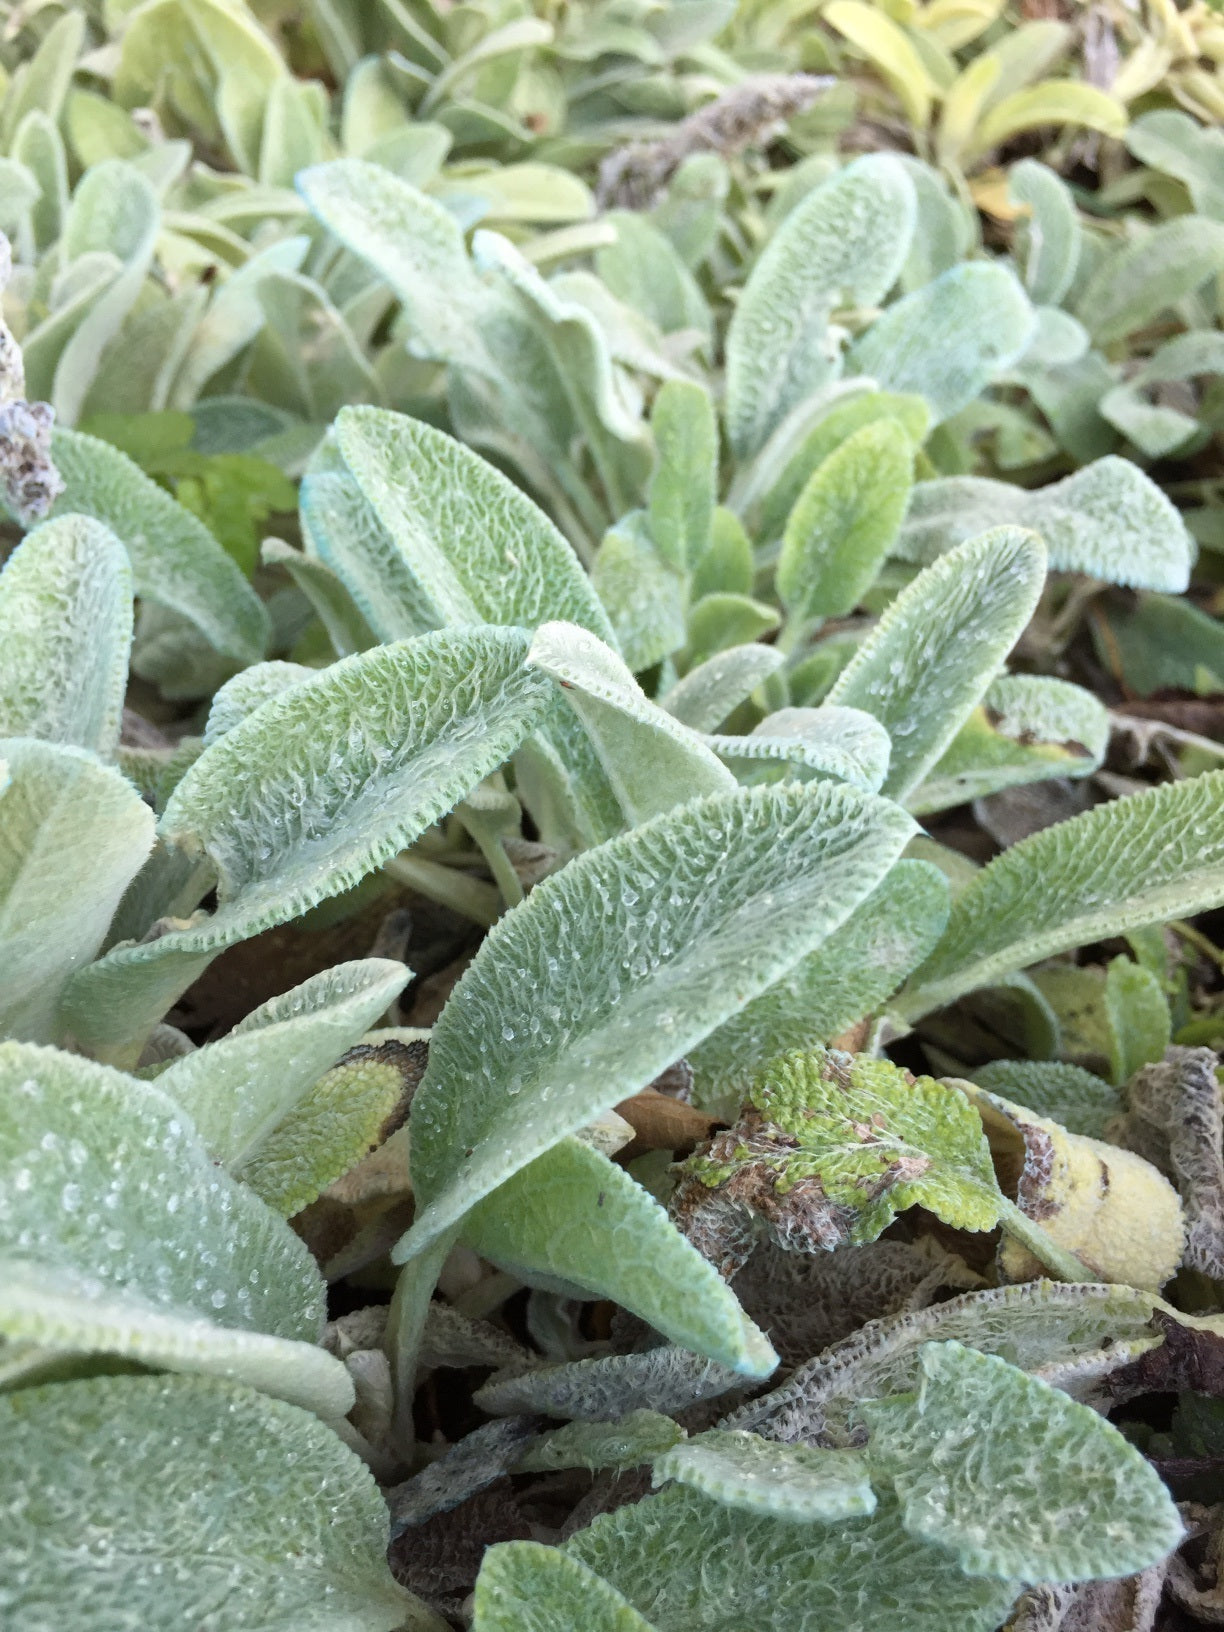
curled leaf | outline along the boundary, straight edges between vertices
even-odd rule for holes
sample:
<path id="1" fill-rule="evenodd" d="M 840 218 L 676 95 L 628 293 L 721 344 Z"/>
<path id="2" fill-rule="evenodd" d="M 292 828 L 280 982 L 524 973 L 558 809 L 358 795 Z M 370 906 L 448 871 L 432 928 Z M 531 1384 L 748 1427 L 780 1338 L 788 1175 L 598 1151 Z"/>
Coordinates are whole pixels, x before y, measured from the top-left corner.
<path id="1" fill-rule="evenodd" d="M 1057 1243 L 1076 1253 L 1100 1280 L 1155 1290 L 1176 1271 L 1184 1249 L 1184 1225 L 1177 1193 L 1151 1164 L 1121 1148 L 1075 1134 L 1018 1106 L 965 1084 L 964 1088 L 981 1115 L 1008 1185 L 1014 1184 L 1020 1209 Z M 1005 1238 L 1000 1250 L 1000 1269 L 1009 1280 L 1028 1279 L 1042 1271 L 1029 1252 L 1015 1240 Z"/>
<path id="2" fill-rule="evenodd" d="M 775 1061 L 754 1082 L 739 1122 L 685 1162 L 671 1210 L 689 1237 L 728 1274 L 745 1260 L 759 1226 L 789 1250 L 824 1250 L 875 1240 L 900 1211 L 919 1204 L 958 1229 L 990 1230 L 999 1222 L 999 1196 L 987 1145 L 977 1116 L 950 1091 L 929 1078 L 915 1078 L 887 1061 L 819 1048 Z"/>

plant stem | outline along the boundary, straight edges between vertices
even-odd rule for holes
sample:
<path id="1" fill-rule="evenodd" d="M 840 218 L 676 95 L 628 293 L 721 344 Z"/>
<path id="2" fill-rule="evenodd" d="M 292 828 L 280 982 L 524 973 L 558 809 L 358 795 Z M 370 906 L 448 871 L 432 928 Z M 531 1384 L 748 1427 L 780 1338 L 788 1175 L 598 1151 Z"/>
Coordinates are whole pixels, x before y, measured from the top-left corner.
<path id="1" fill-rule="evenodd" d="M 1061 1247 L 1033 1220 L 1023 1213 L 1017 1205 L 1005 1197 L 1000 1197 L 1000 1224 L 1005 1231 L 1029 1250 L 1059 1280 L 1072 1283 L 1095 1282 L 1099 1279 L 1076 1255 Z"/>

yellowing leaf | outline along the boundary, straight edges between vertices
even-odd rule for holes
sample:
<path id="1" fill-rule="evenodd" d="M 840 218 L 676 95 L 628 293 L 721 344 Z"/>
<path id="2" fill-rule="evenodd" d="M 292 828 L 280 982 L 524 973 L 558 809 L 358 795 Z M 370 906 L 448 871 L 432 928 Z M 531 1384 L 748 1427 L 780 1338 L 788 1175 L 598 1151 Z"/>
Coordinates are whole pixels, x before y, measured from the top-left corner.
<path id="1" fill-rule="evenodd" d="M 1046 80 L 1005 97 L 995 105 L 978 126 L 973 142 L 973 152 L 980 155 L 1002 144 L 1023 131 L 1050 125 L 1079 125 L 1117 139 L 1126 130 L 1127 116 L 1124 106 L 1114 97 L 1094 86 L 1074 81 Z"/>
<path id="2" fill-rule="evenodd" d="M 1057 1243 L 1077 1254 L 1099 1280 L 1156 1290 L 1176 1271 L 1185 1245 L 1182 1208 L 1175 1190 L 1154 1167 L 1129 1151 L 1077 1134 L 972 1085 L 958 1083 L 976 1106 L 993 1143 L 1013 1171 L 1019 1171 L 1018 1204 Z M 1005 1238 L 1000 1250 L 1000 1268 L 1009 1280 L 1027 1280 L 1042 1273 L 1033 1255 L 1013 1239 Z"/>
<path id="3" fill-rule="evenodd" d="M 897 92 L 908 118 L 920 129 L 926 129 L 937 88 L 914 45 L 902 29 L 880 9 L 861 0 L 836 0 L 824 10 L 823 17 L 881 70 Z"/>

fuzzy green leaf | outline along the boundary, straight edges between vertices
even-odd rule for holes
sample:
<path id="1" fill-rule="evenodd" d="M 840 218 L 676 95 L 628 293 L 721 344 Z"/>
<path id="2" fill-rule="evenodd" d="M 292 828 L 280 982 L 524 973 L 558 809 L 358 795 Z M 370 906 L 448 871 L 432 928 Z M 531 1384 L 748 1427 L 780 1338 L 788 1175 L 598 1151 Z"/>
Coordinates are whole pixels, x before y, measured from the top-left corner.
<path id="1" fill-rule="evenodd" d="M 892 1478 L 901 1501 L 906 1531 L 949 1550 L 967 1576 L 1069 1581 L 1133 1574 L 1158 1562 L 1179 1544 L 1185 1532 L 1169 1493 L 1144 1456 L 1098 1413 L 996 1356 L 979 1353 L 954 1341 L 925 1345 L 920 1354 L 922 1377 L 916 1394 L 863 1406 L 871 1436 L 868 1453 L 873 1466 Z"/>
<path id="2" fill-rule="evenodd" d="M 1105 257 L 1082 289 L 1075 310 L 1099 346 L 1120 340 L 1153 321 L 1224 269 L 1224 224 L 1199 215 L 1184 215 L 1162 223 Z"/>
<path id="3" fill-rule="evenodd" d="M 828 319 L 839 304 L 875 305 L 896 280 L 908 250 L 916 213 L 913 185 L 899 161 L 882 153 L 855 160 L 815 190 L 791 212 L 763 251 L 735 308 L 727 338 L 727 429 L 732 446 L 741 458 L 753 453 L 790 411 L 834 373 L 835 359 L 827 332 Z"/>
<path id="4" fill-rule="evenodd" d="M 1105 981 L 1104 1002 L 1110 1033 L 1110 1071 L 1115 1086 L 1122 1086 L 1143 1066 L 1163 1059 L 1171 1038 L 1172 1025 L 1168 1002 L 1159 979 L 1148 969 L 1121 954 L 1109 962 Z"/>
<path id="5" fill-rule="evenodd" d="M 118 742 L 132 631 L 132 581 L 127 555 L 110 530 L 85 517 L 71 516 L 49 522 L 34 530 L 9 558 L 0 581 L 0 737 L 29 737 L 76 746 L 110 756 Z"/>
<path id="6" fill-rule="evenodd" d="M 686 639 L 687 580 L 662 559 L 649 536 L 644 511 L 631 511 L 603 536 L 592 567 L 593 584 L 615 632 L 616 641 L 630 668 L 637 673 L 646 670 L 683 647 Z"/>
<path id="7" fill-rule="evenodd" d="M 939 558 L 900 593 L 837 679 L 827 702 L 856 707 L 875 715 L 887 731 L 893 748 L 883 792 L 901 801 L 913 792 L 954 739 L 1030 619 L 1045 579 L 1046 554 L 1038 537 L 1017 528 L 1001 528 L 975 538 Z"/>
<path id="8" fill-rule="evenodd" d="M 684 1430 L 671 1418 L 650 1410 L 636 1410 L 613 1422 L 573 1423 L 539 1436 L 528 1448 L 516 1465 L 517 1472 L 545 1472 L 579 1467 L 593 1470 L 613 1468 L 619 1471 L 651 1462 L 684 1439 Z"/>
<path id="9" fill-rule="evenodd" d="M 1099 660 L 1106 669 L 1116 672 L 1129 688 L 1143 698 L 1163 689 L 1195 690 L 1202 675 L 1215 676 L 1212 685 L 1224 686 L 1224 628 L 1219 619 L 1200 609 L 1187 599 L 1155 594 L 1141 594 L 1131 606 L 1102 606 L 1099 625 L 1094 617 L 1092 630 Z"/>
<path id="10" fill-rule="evenodd" d="M 325 629 L 337 656 L 342 657 L 367 649 L 376 642 L 376 637 L 345 584 L 324 562 L 291 547 L 279 539 L 266 538 L 261 545 L 260 558 L 263 566 L 282 566 L 296 586 L 310 602 Z"/>
<path id="11" fill-rule="evenodd" d="M 561 1141 L 522 1169 L 469 1212 L 463 1224 L 463 1237 L 476 1251 L 528 1282 L 568 1284 L 621 1304 L 677 1344 L 753 1375 L 767 1375 L 778 1361 L 766 1339 L 745 1315 L 721 1276 L 675 1228 L 658 1202 L 623 1170 L 588 1145 L 572 1138 Z"/>
<path id="12" fill-rule="evenodd" d="M 210 747 L 263 704 L 299 683 L 316 677 L 319 671 L 302 664 L 273 660 L 251 665 L 220 686 L 213 696 L 203 734 L 204 747 Z"/>
<path id="13" fill-rule="evenodd" d="M 801 1445 L 782 1445 L 742 1430 L 711 1430 L 678 1444 L 655 1461 L 653 1479 L 656 1486 L 670 1479 L 699 1491 L 729 1508 L 801 1522 L 826 1522 L 870 1515 L 877 1507 L 864 1456 L 855 1451 L 814 1449 Z"/>
<path id="14" fill-rule="evenodd" d="M 159 1088 L 178 1102 L 191 1117 L 198 1134 L 218 1162 L 239 1172 L 294 1110 L 322 1074 L 369 1030 L 401 992 L 411 973 L 401 964 L 385 959 L 370 959 L 334 965 L 251 1012 L 226 1036 L 172 1063 L 157 1079 Z"/>
<path id="15" fill-rule="evenodd" d="M 104 1626 L 116 1632 L 155 1626 L 254 1632 L 291 1624 L 298 1632 L 441 1632 L 443 1624 L 393 1580 L 385 1561 L 386 1509 L 369 1471 L 329 1428 L 304 1411 L 218 1380 L 124 1376 L 94 1378 L 21 1391 L 0 1400 L 0 1429 L 8 1453 L 0 1476 L 0 1501 L 8 1517 L 0 1543 L 0 1608 L 13 1624 L 85 1632 Z"/>
<path id="16" fill-rule="evenodd" d="M 52 439 L 53 460 L 66 485 L 51 515 L 84 514 L 108 526 L 124 545 L 130 558 L 135 594 L 174 611 L 192 623 L 217 651 L 246 665 L 262 658 L 269 630 L 267 613 L 231 558 L 199 520 L 162 489 L 119 450 L 95 438 L 67 430 L 57 430 Z"/>
<path id="17" fill-rule="evenodd" d="M 741 593 L 718 591 L 706 594 L 691 607 L 687 621 L 688 640 L 684 660 L 688 668 L 698 665 L 717 653 L 738 645 L 750 643 L 777 627 L 780 620 L 774 607 Z"/>
<path id="18" fill-rule="evenodd" d="M 560 1632 L 560 1628 L 582 1628 L 584 1632 L 654 1632 L 650 1626 L 616 1590 L 580 1562 L 558 1550 L 529 1540 L 495 1544 L 485 1555 L 475 1589 L 473 1632 Z"/>
<path id="19" fill-rule="evenodd" d="M 316 1347 L 324 1316 L 324 1285 L 305 1247 L 259 1199 L 216 1167 L 176 1103 L 156 1086 L 56 1050 L 0 1043 L 0 1093 L 6 1107 L 0 1128 L 0 1164 L 6 1201 L 0 1220 L 0 1333 L 57 1353 L 122 1356 L 153 1367 L 218 1373 L 328 1414 L 348 1410 L 352 1386 L 335 1361 Z"/>
<path id="20" fill-rule="evenodd" d="M 410 349 L 417 355 L 487 367 L 487 358 L 471 317 L 488 303 L 488 297 L 472 269 L 459 224 L 449 210 L 379 165 L 347 159 L 307 169 L 296 178 L 296 185 L 315 215 L 355 254 L 370 263 L 400 299 L 408 326 Z"/>
<path id="21" fill-rule="evenodd" d="M 219 951 L 349 888 L 404 848 L 504 761 L 541 716 L 550 699 L 553 683 L 525 668 L 526 636 L 509 628 L 445 631 L 352 656 L 265 703 L 201 755 L 176 788 L 162 821 L 162 837 L 213 864 L 219 880 L 217 912 L 147 943 L 117 947 L 77 979 L 71 1001 L 72 1023 L 77 1034 L 116 1044 L 141 1036 Z M 285 825 L 285 808 L 293 808 L 293 824 Z"/>
<path id="22" fill-rule="evenodd" d="M 125 889 L 142 865 L 153 843 L 153 815 L 127 780 L 83 750 L 25 739 L 0 740 L 0 760 L 7 764 L 8 782 L 0 801 L 0 1034 L 41 1041 L 54 1035 L 57 1007 L 66 981 L 96 954 Z"/>
<path id="23" fill-rule="evenodd" d="M 1185 182 L 1197 212 L 1224 222 L 1224 135 L 1217 129 L 1202 125 L 1186 113 L 1170 108 L 1162 108 L 1143 115 L 1129 127 L 1124 141 L 1130 152 L 1143 163 Z"/>
<path id="24" fill-rule="evenodd" d="M 579 858 L 541 884 L 494 928 L 452 994 L 433 1032 L 429 1067 L 413 1109 L 413 1182 L 421 1207 L 411 1233 L 396 1249 L 401 1260 L 425 1246 L 484 1196 L 569 1132 L 637 1090 L 786 972 L 845 920 L 891 866 L 914 829 L 909 817 L 882 801 L 833 784 L 739 790 L 685 805 Z M 788 934 L 777 937 L 777 901 L 787 901 Z M 477 1041 L 500 1036 L 504 1046 L 482 1054 Z"/>
<path id="25" fill-rule="evenodd" d="M 376 1047 L 356 1049 L 315 1081 L 292 1109 L 234 1168 L 236 1176 L 281 1215 L 292 1218 L 380 1143 L 389 1125 L 393 1127 L 404 1093 L 404 1077 L 394 1059 L 383 1059 Z"/>
<path id="26" fill-rule="evenodd" d="M 1121 1114 L 1122 1104 L 1117 1091 L 1102 1078 L 1074 1064 L 1056 1061 L 1003 1060 L 972 1068 L 972 1079 L 979 1087 L 1018 1103 L 1040 1116 L 1058 1123 L 1070 1132 L 1102 1140 L 1107 1123 Z"/>
<path id="27" fill-rule="evenodd" d="M 829 704 L 818 708 L 787 708 L 765 716 L 748 736 L 707 736 L 708 746 L 733 768 L 743 783 L 778 780 L 788 776 L 801 780 L 828 776 L 874 793 L 882 787 L 889 765 L 890 745 L 886 730 L 871 714 L 862 710 Z"/>
<path id="28" fill-rule="evenodd" d="M 574 623 L 547 622 L 537 630 L 526 661 L 562 685 L 566 699 L 587 732 L 630 824 L 636 825 L 685 800 L 732 789 L 735 780 L 697 734 L 648 699 L 623 661 L 593 634 Z"/>
<path id="29" fill-rule="evenodd" d="M 386 643 L 408 638 L 437 626 L 436 610 L 353 476 L 345 470 L 324 469 L 308 471 L 299 493 L 301 527 L 308 547 L 323 566 L 336 574 L 375 634 Z"/>
<path id="30" fill-rule="evenodd" d="M 718 477 L 718 430 L 708 392 L 690 381 L 670 380 L 660 388 L 650 419 L 659 459 L 649 489 L 649 522 L 652 539 L 662 558 L 681 572 L 695 565 L 708 545 Z"/>
<path id="31" fill-rule="evenodd" d="M 1085 573 L 1102 580 L 1129 586 L 1179 592 L 1188 586 L 1192 543 L 1180 514 L 1160 489 L 1130 461 L 1109 455 L 1042 489 L 1029 490 L 982 477 L 950 477 L 922 483 L 916 489 L 894 553 L 903 559 L 927 564 L 953 546 L 989 528 L 1007 524 L 1034 529 L 1044 538 L 1053 570 Z"/>
<path id="32" fill-rule="evenodd" d="M 1099 806 L 1020 841 L 980 871 L 954 902 L 946 934 L 898 1001 L 899 1011 L 912 1020 L 1006 974 L 1067 950 L 1177 916 L 1189 916 L 1224 902 L 1224 772 L 1212 772 L 1191 780 L 1161 786 Z"/>
<path id="33" fill-rule="evenodd" d="M 699 1101 L 735 1113 L 742 1091 L 762 1067 L 782 1053 L 830 1041 L 853 1022 L 877 1009 L 935 946 L 948 920 L 948 888 L 942 874 L 928 862 L 903 860 L 896 864 L 847 922 L 775 984 L 690 1051 Z"/>
<path id="34" fill-rule="evenodd" d="M 1029 209 L 1030 219 L 1020 231 L 1024 247 L 1024 282 L 1032 301 L 1038 305 L 1057 305 L 1064 298 L 1073 282 L 1081 254 L 1082 236 L 1074 201 L 1069 189 L 1055 171 L 1033 159 L 1025 159 L 1011 166 L 1007 174 L 1010 200 Z"/>
<path id="35" fill-rule="evenodd" d="M 1081 777 L 1091 774 L 1103 763 L 1110 732 L 1109 712 L 1090 691 L 1047 676 L 1007 675 L 995 681 L 939 760 L 906 803 L 917 814 L 926 814 L 990 795 L 1004 788 L 1053 777 Z"/>
<path id="36" fill-rule="evenodd" d="M 691 670 L 660 699 L 661 707 L 695 731 L 714 732 L 733 710 L 785 663 L 785 656 L 774 647 L 757 644 L 730 647 L 716 654 Z"/>
<path id="37" fill-rule="evenodd" d="M 903 396 L 859 388 L 864 382 L 847 381 L 842 387 L 844 394 L 825 402 L 814 423 L 800 436 L 792 451 L 777 450 L 784 456 L 779 470 L 768 470 L 773 444 L 765 450 L 753 470 L 751 486 L 766 488 L 760 510 L 759 536 L 771 540 L 779 536 L 805 485 L 818 467 L 859 430 L 885 420 L 894 422 L 904 431 L 914 448 L 920 447 L 929 432 L 932 415 L 924 398 L 914 395 Z"/>
<path id="38" fill-rule="evenodd" d="M 595 1571 L 626 1597 L 658 1632 L 744 1632 L 840 1632 L 877 1625 L 881 1605 L 888 1605 L 890 1632 L 992 1632 L 1004 1618 L 1021 1584 L 966 1576 L 948 1552 L 905 1533 L 898 1504 L 890 1497 L 881 1500 L 874 1515 L 837 1524 L 787 1523 L 770 1514 L 746 1514 L 678 1485 L 603 1516 L 565 1543 L 563 1551 Z"/>
<path id="39" fill-rule="evenodd" d="M 576 622 L 609 643 L 614 638 L 601 604 L 568 543 L 538 507 L 506 477 L 466 447 L 424 423 L 377 408 L 345 408 L 336 420 L 337 448 L 439 622 L 512 624 L 531 629 L 552 618 Z"/>
<path id="40" fill-rule="evenodd" d="M 741 1372 L 669 1344 L 656 1348 L 495 1376 L 473 1395 L 476 1405 L 491 1414 L 538 1413 L 585 1422 L 599 1422 L 644 1408 L 675 1413 L 696 1402 L 719 1396 L 744 1385 Z"/>
<path id="41" fill-rule="evenodd" d="M 1034 311 L 1014 275 L 999 263 L 970 261 L 953 268 L 888 308 L 853 345 L 847 359 L 847 370 L 872 377 L 882 390 L 922 395 L 930 405 L 935 423 L 948 419 L 972 402 L 999 373 L 1017 361 L 1025 352 L 1035 329 Z"/>
<path id="42" fill-rule="evenodd" d="M 1101 1375 L 1156 1346 L 1159 1340 L 1151 1317 L 1160 1300 L 1128 1287 L 1093 1284 L 1062 1284 L 1042 1280 L 964 1294 L 922 1310 L 871 1322 L 805 1364 L 775 1391 L 740 1408 L 729 1420 L 731 1425 L 756 1430 L 783 1441 L 799 1439 L 835 1446 L 855 1443 L 854 1421 L 862 1401 L 912 1391 L 921 1385 L 920 1353 L 927 1342 L 953 1340 L 1005 1360 L 1073 1393 L 1093 1389 Z"/>
<path id="43" fill-rule="evenodd" d="M 787 520 L 777 571 L 777 592 L 794 619 L 845 617 L 858 606 L 894 541 L 907 507 L 912 483 L 913 451 L 908 437 L 897 419 L 883 418 L 863 426 L 838 447 L 811 475 Z"/>

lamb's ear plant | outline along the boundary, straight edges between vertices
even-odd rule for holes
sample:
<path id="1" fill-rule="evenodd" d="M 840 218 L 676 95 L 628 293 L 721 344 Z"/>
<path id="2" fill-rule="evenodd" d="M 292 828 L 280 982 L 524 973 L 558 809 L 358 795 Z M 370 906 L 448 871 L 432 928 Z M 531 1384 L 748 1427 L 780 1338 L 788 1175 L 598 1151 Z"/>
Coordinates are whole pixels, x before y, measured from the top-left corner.
<path id="1" fill-rule="evenodd" d="M 0 1621 L 36 1628 L 546 1629 L 969 1632 L 1135 1621 L 1211 1614 L 1220 1529 L 1201 1479 L 1219 1464 L 1224 1198 L 1216 909 L 1224 904 L 1220 485 L 1221 29 L 1211 9 L 1096 7 L 1083 30 L 982 4 L 569 6 L 172 0 L 86 7 L 13 7 L 0 40 L 0 231 L 8 235 L 0 355 L 0 1291 Z"/>

